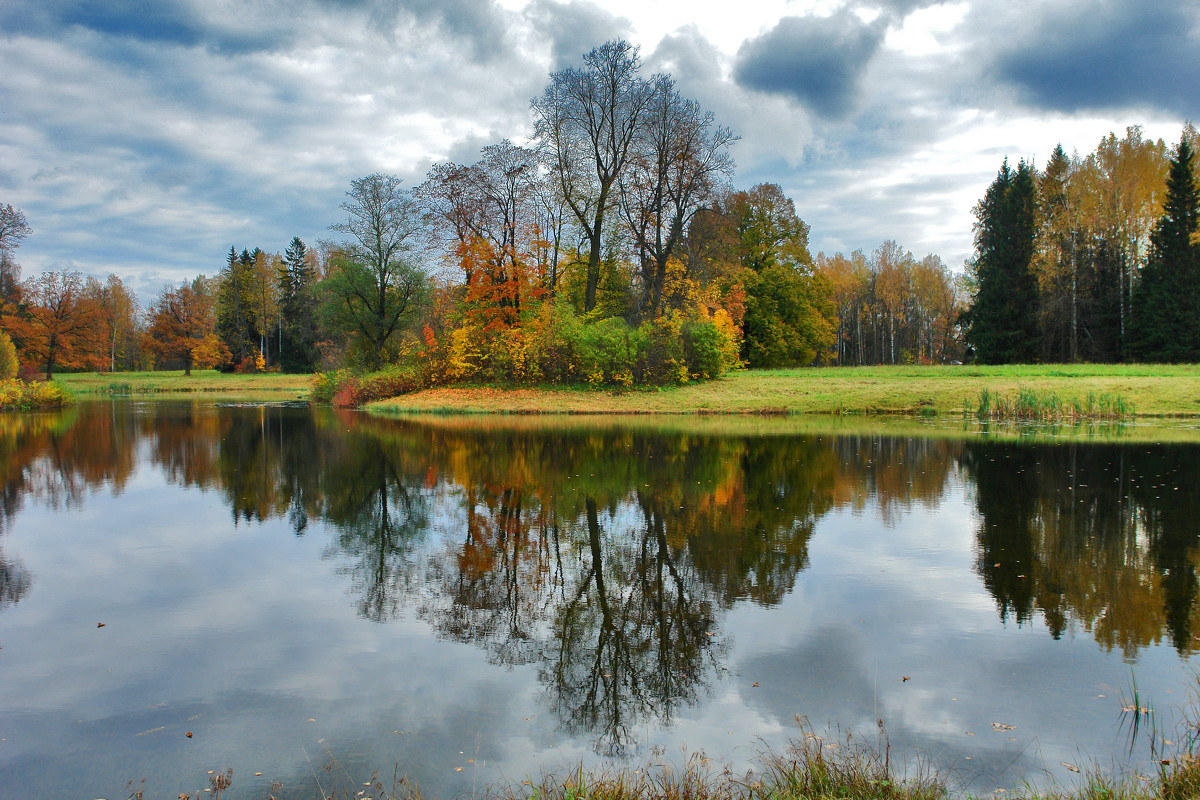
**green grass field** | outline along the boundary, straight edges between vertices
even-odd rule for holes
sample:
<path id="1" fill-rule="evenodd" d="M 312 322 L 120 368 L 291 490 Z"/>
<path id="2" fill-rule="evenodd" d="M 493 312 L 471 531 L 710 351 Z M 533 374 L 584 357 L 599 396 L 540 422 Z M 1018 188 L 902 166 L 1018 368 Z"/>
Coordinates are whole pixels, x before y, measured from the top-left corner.
<path id="1" fill-rule="evenodd" d="M 274 397 L 278 399 L 307 399 L 312 386 L 312 376 L 305 374 L 227 374 L 212 370 L 193 370 L 191 376 L 185 376 L 182 371 L 127 372 L 109 373 L 73 373 L 56 375 L 55 380 L 76 396 L 102 395 L 122 395 L 202 393 L 243 398 Z"/>
<path id="2" fill-rule="evenodd" d="M 974 409 L 983 390 L 1004 396 L 1015 395 L 1019 388 L 1055 393 L 1064 403 L 1083 402 L 1090 395 L 1118 395 L 1133 406 L 1137 417 L 1200 416 L 1200 365 L 1021 365 L 1013 366 L 923 366 L 812 368 L 740 371 L 714 381 L 657 389 L 620 392 L 554 388 L 442 387 L 373 403 L 367 409 L 377 413 L 551 413 L 672 414 L 721 413 L 888 414 L 961 415 L 964 407 Z"/>

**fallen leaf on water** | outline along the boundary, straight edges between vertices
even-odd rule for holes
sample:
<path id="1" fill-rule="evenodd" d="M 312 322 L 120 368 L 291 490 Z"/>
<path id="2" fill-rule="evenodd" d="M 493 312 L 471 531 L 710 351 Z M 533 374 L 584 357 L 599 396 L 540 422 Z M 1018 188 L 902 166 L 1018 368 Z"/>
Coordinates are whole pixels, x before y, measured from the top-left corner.
<path id="1" fill-rule="evenodd" d="M 1164 738 L 1163 743 L 1163 744 L 1167 746 L 1171 746 L 1174 745 L 1174 741 L 1170 740 L 1165 740 Z"/>
<path id="2" fill-rule="evenodd" d="M 474 759 L 472 758 L 473 759 L 468 759 L 468 763 L 474 763 Z"/>
<path id="3" fill-rule="evenodd" d="M 315 722 L 315 718 L 309 718 L 308 717 L 307 722 Z"/>
<path id="4" fill-rule="evenodd" d="M 1063 761 L 1059 763 L 1065 767 L 1072 772 L 1079 773 L 1080 769 L 1076 766 L 1067 762 Z"/>
<path id="5" fill-rule="evenodd" d="M 752 685 L 752 687 L 757 687 L 759 686 L 759 682 L 754 682 Z"/>
<path id="6" fill-rule="evenodd" d="M 717 634 L 714 632 L 707 632 L 706 635 L 712 637 L 710 636 L 714 636 Z"/>
<path id="7" fill-rule="evenodd" d="M 189 732 L 186 732 L 186 737 L 189 738 L 193 738 L 193 734 L 191 731 L 187 731 Z"/>
<path id="8" fill-rule="evenodd" d="M 911 680 L 911 676 L 902 676 L 901 678 L 901 682 L 906 682 Z"/>
<path id="9" fill-rule="evenodd" d="M 1006 724 L 997 722 L 992 722 L 991 724 L 994 730 L 999 731 L 1015 730 L 1016 726 Z"/>
<path id="10" fill-rule="evenodd" d="M 463 771 L 463 767 L 456 767 L 454 771 L 459 772 Z"/>
<path id="11" fill-rule="evenodd" d="M 97 628 L 101 628 L 106 626 L 106 624 L 102 622 L 98 622 L 97 624 Z"/>
<path id="12" fill-rule="evenodd" d="M 969 736 L 973 736 L 976 734 L 973 732 L 968 731 L 964 733 L 966 734 L 965 735 Z"/>
<path id="13" fill-rule="evenodd" d="M 255 776 L 260 776 L 263 774 L 260 772 L 254 772 Z"/>

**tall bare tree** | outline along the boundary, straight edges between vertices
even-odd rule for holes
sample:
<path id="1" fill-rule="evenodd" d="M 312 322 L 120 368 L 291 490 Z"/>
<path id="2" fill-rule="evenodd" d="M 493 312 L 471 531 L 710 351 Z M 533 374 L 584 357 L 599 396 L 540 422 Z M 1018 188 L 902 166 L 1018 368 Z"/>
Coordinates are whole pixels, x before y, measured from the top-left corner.
<path id="1" fill-rule="evenodd" d="M 662 296 L 668 263 L 683 237 L 691 218 L 715 196 L 723 179 L 733 172 L 733 162 L 726 148 L 737 139 L 730 129 L 715 125 L 712 113 L 702 111 L 698 104 L 679 95 L 670 76 L 658 76 L 653 80 L 654 92 L 643 116 L 643 134 L 624 174 L 618 178 L 622 213 L 637 247 L 641 269 L 643 311 L 649 316 L 656 316 L 662 309 Z"/>
<path id="2" fill-rule="evenodd" d="M 605 237 L 605 219 L 614 201 L 615 184 L 635 154 L 643 129 L 642 120 L 655 95 L 654 83 L 639 76 L 640 61 L 637 48 L 623 39 L 605 43 L 585 55 L 583 68 L 569 67 L 552 74 L 542 96 L 533 100 L 532 106 L 536 114 L 535 136 L 550 172 L 558 181 L 564 201 L 580 225 L 588 254 L 585 294 L 585 311 L 595 308 Z"/>

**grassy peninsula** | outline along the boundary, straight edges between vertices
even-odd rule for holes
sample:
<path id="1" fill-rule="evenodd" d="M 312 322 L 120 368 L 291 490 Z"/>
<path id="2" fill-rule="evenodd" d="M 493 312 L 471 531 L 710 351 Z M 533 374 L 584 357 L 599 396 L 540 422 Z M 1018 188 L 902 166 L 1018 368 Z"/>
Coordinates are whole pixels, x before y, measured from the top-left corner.
<path id="1" fill-rule="evenodd" d="M 439 387 L 367 404 L 366 409 L 377 414 L 441 413 L 706 414 L 871 414 L 948 415 L 976 408 L 982 392 L 1001 397 L 1015 396 L 1020 389 L 1058 396 L 1064 404 L 1086 403 L 1088 397 L 1120 397 L 1140 417 L 1200 417 L 1200 365 L 1067 365 L 836 367 L 738 371 L 716 380 L 655 389 L 616 391 L 585 388 L 507 388 L 491 385 Z"/>

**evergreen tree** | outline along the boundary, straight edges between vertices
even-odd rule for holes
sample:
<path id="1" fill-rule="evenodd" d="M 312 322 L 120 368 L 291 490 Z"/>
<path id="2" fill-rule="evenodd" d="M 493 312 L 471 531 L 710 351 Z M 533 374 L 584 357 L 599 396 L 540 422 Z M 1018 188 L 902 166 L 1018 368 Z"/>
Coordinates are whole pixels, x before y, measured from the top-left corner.
<path id="1" fill-rule="evenodd" d="M 251 286 L 250 275 L 255 260 L 245 248 L 239 256 L 231 245 L 225 267 L 219 275 L 219 287 L 216 302 L 216 330 L 219 337 L 229 350 L 236 365 L 257 352 L 257 342 L 251 310 Z"/>
<path id="2" fill-rule="evenodd" d="M 974 346 L 978 361 L 989 364 L 1028 362 L 1036 359 L 1040 348 L 1037 283 L 1032 267 L 1036 226 L 1036 192 L 1033 168 L 1022 161 L 1014 172 L 1006 161 L 976 209 L 976 258 L 972 264 L 977 289 L 973 305 L 967 316 L 969 327 L 967 339 Z"/>
<path id="3" fill-rule="evenodd" d="M 1140 361 L 1191 362 L 1200 360 L 1200 245 L 1194 240 L 1200 225 L 1200 192 L 1197 188 L 1193 169 L 1194 153 L 1185 135 L 1180 141 L 1170 165 L 1163 214 L 1156 224 L 1150 238 L 1150 254 L 1132 299 L 1131 354 Z"/>
<path id="4" fill-rule="evenodd" d="M 316 344 L 318 334 L 315 310 L 316 304 L 315 288 L 316 279 L 315 272 L 309 263 L 307 247 L 298 237 L 294 237 L 284 254 L 284 262 L 278 276 L 280 300 L 280 326 L 278 362 L 283 370 L 289 372 L 309 372 L 314 368 L 319 357 Z"/>

